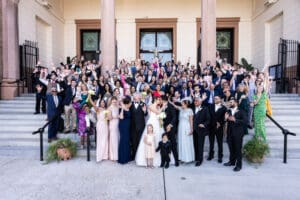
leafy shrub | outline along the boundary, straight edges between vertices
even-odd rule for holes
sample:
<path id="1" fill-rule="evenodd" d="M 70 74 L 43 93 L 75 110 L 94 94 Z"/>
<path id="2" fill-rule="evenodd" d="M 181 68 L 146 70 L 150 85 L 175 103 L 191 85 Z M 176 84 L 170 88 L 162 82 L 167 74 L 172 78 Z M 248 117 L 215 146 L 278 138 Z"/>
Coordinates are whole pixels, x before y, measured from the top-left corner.
<path id="1" fill-rule="evenodd" d="M 267 143 L 261 140 L 254 137 L 253 139 L 249 141 L 245 144 L 243 149 L 243 153 L 247 159 L 251 162 L 256 163 L 260 163 L 262 162 L 264 157 L 269 153 L 269 147 Z"/>

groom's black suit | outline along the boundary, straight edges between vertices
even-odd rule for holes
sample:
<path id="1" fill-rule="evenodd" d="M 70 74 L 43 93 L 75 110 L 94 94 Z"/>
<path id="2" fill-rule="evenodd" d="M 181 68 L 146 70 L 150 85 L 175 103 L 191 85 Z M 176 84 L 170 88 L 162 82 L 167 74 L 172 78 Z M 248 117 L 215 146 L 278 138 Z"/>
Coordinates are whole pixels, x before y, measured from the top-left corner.
<path id="1" fill-rule="evenodd" d="M 170 141 L 171 141 L 171 145 L 172 151 L 176 164 L 178 163 L 178 155 L 176 138 L 177 126 L 177 119 L 176 110 L 173 105 L 172 105 L 169 103 L 167 103 L 167 106 L 164 112 L 166 113 L 166 117 L 163 121 L 163 125 L 166 132 Z M 170 123 L 172 127 L 170 132 L 168 132 L 166 131 L 167 127 Z"/>
<path id="2" fill-rule="evenodd" d="M 208 108 L 204 107 L 201 107 L 200 109 L 194 108 L 196 109 L 195 114 L 193 120 L 194 134 L 198 135 L 196 136 L 196 140 L 197 138 L 195 153 L 195 158 L 196 162 L 198 162 L 202 163 L 203 159 L 204 144 L 205 140 L 205 136 L 208 135 L 209 131 L 208 130 L 211 118 L 210 119 L 210 114 Z M 199 127 L 200 123 L 204 125 L 204 128 Z"/>
<path id="3" fill-rule="evenodd" d="M 139 143 L 143 132 L 145 128 L 145 116 L 147 115 L 147 111 L 146 114 L 142 109 L 145 104 L 143 102 L 139 102 L 137 108 L 135 106 L 135 102 L 133 102 L 130 108 L 131 116 L 131 126 L 130 137 L 131 143 L 132 159 L 134 159 L 136 154 Z"/>

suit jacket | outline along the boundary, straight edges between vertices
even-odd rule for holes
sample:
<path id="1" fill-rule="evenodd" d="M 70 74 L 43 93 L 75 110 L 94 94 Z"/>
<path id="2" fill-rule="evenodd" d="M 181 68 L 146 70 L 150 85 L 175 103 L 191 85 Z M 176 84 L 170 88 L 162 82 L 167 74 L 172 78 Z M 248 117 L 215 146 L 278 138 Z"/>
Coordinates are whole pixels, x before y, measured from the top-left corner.
<path id="1" fill-rule="evenodd" d="M 56 96 L 58 97 L 58 107 L 56 107 L 53 96 L 52 94 L 47 94 L 47 98 L 46 96 L 47 102 L 47 114 L 48 120 L 51 120 L 55 115 L 61 111 L 60 108 L 62 101 L 61 103 L 61 98 L 60 96 Z"/>
<path id="2" fill-rule="evenodd" d="M 145 126 L 145 116 L 147 115 L 147 111 L 145 114 L 144 111 L 142 109 L 145 104 L 142 102 L 141 101 L 136 109 L 134 103 L 135 102 L 133 102 L 130 108 L 131 116 L 131 130 L 134 131 L 139 130 L 143 130 Z"/>
<path id="3" fill-rule="evenodd" d="M 171 153 L 171 143 L 172 142 L 168 141 L 165 143 L 164 143 L 161 141 L 160 140 L 158 147 L 156 148 L 156 152 L 160 151 L 160 153 L 163 158 L 168 158 L 170 153 Z M 166 160 L 169 161 L 169 159 Z"/>
<path id="4" fill-rule="evenodd" d="M 226 111 L 227 113 L 227 109 L 224 105 L 220 105 L 222 106 L 216 111 L 215 110 L 215 104 L 211 104 L 209 107 L 209 110 L 211 118 L 210 129 L 213 130 L 211 129 L 215 130 L 217 126 L 217 122 L 219 122 L 221 126 L 222 125 L 224 124 L 224 118 Z"/>
<path id="5" fill-rule="evenodd" d="M 208 108 L 204 107 L 202 107 L 202 109 L 196 113 L 195 114 L 193 119 L 193 123 L 194 131 L 199 134 L 203 134 L 207 135 L 209 130 L 209 127 L 211 119 L 210 114 Z M 203 128 L 199 127 L 200 124 L 202 124 L 206 127 Z"/>
<path id="6" fill-rule="evenodd" d="M 244 126 L 247 125 L 247 115 L 244 110 L 239 110 L 234 114 L 235 120 L 236 118 L 235 122 L 229 121 L 228 120 L 228 125 L 227 132 L 228 136 L 232 135 L 233 136 L 243 136 L 245 131 L 244 130 Z M 232 116 L 231 110 L 228 110 L 229 115 Z"/>
<path id="7" fill-rule="evenodd" d="M 176 128 L 177 121 L 176 108 L 175 110 L 174 106 L 169 103 L 167 105 L 166 111 L 165 109 L 166 117 L 163 121 L 163 125 L 165 129 L 170 123 L 173 127 L 172 130 L 176 130 L 177 126 Z"/>
<path id="8" fill-rule="evenodd" d="M 190 89 L 188 88 L 186 89 L 184 90 L 184 89 L 181 89 L 180 93 L 181 95 L 181 99 L 186 98 L 184 97 L 189 97 L 191 93 Z M 186 90 L 186 94 L 185 96 L 185 91 Z"/>
<path id="9" fill-rule="evenodd" d="M 63 105 L 70 105 L 76 94 L 76 90 L 77 90 L 75 86 L 75 92 L 74 96 L 73 93 L 71 85 L 67 85 L 65 92 L 65 97 L 63 103 Z"/>

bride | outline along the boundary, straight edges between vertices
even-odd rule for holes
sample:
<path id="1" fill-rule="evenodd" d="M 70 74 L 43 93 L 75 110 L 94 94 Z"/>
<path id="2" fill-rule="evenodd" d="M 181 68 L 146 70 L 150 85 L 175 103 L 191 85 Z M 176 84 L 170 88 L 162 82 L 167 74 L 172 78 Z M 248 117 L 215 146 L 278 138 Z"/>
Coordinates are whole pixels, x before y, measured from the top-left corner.
<path id="1" fill-rule="evenodd" d="M 137 165 L 140 166 L 145 166 L 147 165 L 145 155 L 145 146 L 144 139 L 143 139 L 147 133 L 147 126 L 148 124 L 152 124 L 153 128 L 153 132 L 155 137 L 155 148 L 157 148 L 158 144 L 161 139 L 162 134 L 164 133 L 164 129 L 160 126 L 160 123 L 158 115 L 162 112 L 163 108 L 160 107 L 161 101 L 160 97 L 155 97 L 154 99 L 154 103 L 149 106 L 149 118 L 147 122 L 140 141 L 135 159 Z M 159 152 L 156 152 L 154 158 L 153 165 L 157 167 L 158 166 L 160 166 L 161 159 L 160 154 Z"/>

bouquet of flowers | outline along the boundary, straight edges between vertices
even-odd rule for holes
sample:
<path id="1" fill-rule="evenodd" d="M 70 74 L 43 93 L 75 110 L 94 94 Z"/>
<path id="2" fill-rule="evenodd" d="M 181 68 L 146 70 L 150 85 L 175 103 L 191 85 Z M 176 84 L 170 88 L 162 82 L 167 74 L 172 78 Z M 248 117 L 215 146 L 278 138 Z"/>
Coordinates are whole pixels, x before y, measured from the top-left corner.
<path id="1" fill-rule="evenodd" d="M 108 120 L 108 116 L 109 112 L 110 111 L 106 110 L 104 112 L 104 117 L 107 122 Z"/>
<path id="2" fill-rule="evenodd" d="M 160 126 L 163 127 L 163 121 L 166 117 L 166 113 L 165 112 L 161 112 L 158 116 L 160 122 Z"/>
<path id="3" fill-rule="evenodd" d="M 141 95 L 142 93 L 142 100 L 145 104 L 145 101 L 147 94 L 146 92 L 142 92 Z"/>

